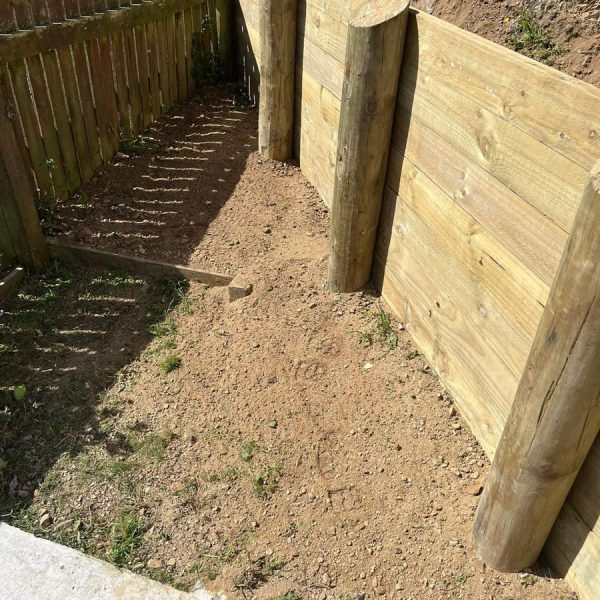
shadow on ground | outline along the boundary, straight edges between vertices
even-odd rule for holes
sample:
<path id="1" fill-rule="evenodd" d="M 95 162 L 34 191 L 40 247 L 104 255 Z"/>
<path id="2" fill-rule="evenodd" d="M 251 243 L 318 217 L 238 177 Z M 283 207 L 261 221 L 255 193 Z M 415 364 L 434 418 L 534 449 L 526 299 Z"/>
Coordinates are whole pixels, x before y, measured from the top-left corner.
<path id="1" fill-rule="evenodd" d="M 127 366 L 145 351 L 151 340 L 157 340 L 152 349 L 152 358 L 164 372 L 178 368 L 178 357 L 172 353 L 174 345 L 169 339 L 170 327 L 169 313 L 178 306 L 180 311 L 187 307 L 187 282 L 176 280 L 154 282 L 118 273 L 85 269 L 70 270 L 54 262 L 45 272 L 26 279 L 12 299 L 2 304 L 0 314 L 0 520 L 48 536 L 48 528 L 52 524 L 52 538 L 81 547 L 68 538 L 82 534 L 86 523 L 82 520 L 63 537 L 58 523 L 43 523 L 43 515 L 28 515 L 27 509 L 40 487 L 54 485 L 52 478 L 47 476 L 59 461 L 72 459 L 85 449 L 98 445 L 111 458 L 110 470 L 119 475 L 128 468 L 125 458 L 145 444 L 160 446 L 161 441 L 145 439 L 145 424 L 141 423 L 127 435 L 109 436 L 106 424 L 115 411 L 104 401 L 107 389 L 127 385 Z M 82 463 L 77 466 L 83 474 L 93 475 L 96 465 Z"/>
<path id="2" fill-rule="evenodd" d="M 122 141 L 121 151 L 111 163 L 100 168 L 94 178 L 75 198 L 60 207 L 58 231 L 61 238 L 106 250 L 143 256 L 173 263 L 186 264 L 206 233 L 209 226 L 226 204 L 245 170 L 247 159 L 257 146 L 257 111 L 246 106 L 247 101 L 227 85 L 205 90 L 204 95 L 182 105 L 153 123 L 140 139 Z"/>

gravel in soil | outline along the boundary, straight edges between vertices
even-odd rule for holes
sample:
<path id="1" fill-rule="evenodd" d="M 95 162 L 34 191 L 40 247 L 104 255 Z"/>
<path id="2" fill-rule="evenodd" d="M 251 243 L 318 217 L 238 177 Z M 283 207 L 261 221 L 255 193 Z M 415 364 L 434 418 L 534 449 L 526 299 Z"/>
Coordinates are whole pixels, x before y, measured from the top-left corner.
<path id="1" fill-rule="evenodd" d="M 236 143 L 211 155 L 235 156 L 228 167 L 235 173 L 216 205 L 209 205 L 218 169 L 177 172 L 190 191 L 164 192 L 159 209 L 166 211 L 158 240 L 143 226 L 126 225 L 131 236 L 100 236 L 116 189 L 120 211 L 149 197 L 132 189 L 157 160 L 151 155 L 117 160 L 85 191 L 101 209 L 78 208 L 92 240 L 113 249 L 143 251 L 149 256 L 243 274 L 254 286 L 248 297 L 229 303 L 227 289 L 172 282 L 157 283 L 115 274 L 73 271 L 55 265 L 38 279 L 30 279 L 6 308 L 0 331 L 0 372 L 6 407 L 0 416 L 2 496 L 1 519 L 185 589 L 198 581 L 233 598 L 275 598 L 516 599 L 575 598 L 542 563 L 531 573 L 504 575 L 484 569 L 470 544 L 473 514 L 490 465 L 457 413 L 452 400 L 381 299 L 370 290 L 354 295 L 333 295 L 326 290 L 328 210 L 295 166 L 262 161 L 254 152 L 256 112 L 234 108 L 225 97 L 226 115 L 237 110 L 245 129 L 222 137 Z M 210 114 L 213 99 L 204 107 L 193 102 L 159 123 L 153 135 L 161 142 L 160 154 L 188 129 L 179 127 L 179 114 L 189 123 L 202 123 L 200 114 Z M 208 214 L 204 225 L 192 225 L 194 209 Z"/>

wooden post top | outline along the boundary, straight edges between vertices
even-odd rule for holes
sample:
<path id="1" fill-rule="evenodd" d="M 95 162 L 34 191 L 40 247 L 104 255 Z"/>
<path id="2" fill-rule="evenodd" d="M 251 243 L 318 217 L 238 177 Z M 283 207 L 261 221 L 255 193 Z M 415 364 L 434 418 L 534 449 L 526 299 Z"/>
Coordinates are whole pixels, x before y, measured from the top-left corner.
<path id="1" fill-rule="evenodd" d="M 363 28 L 374 27 L 394 18 L 404 12 L 410 6 L 410 0 L 368 0 L 352 13 L 349 22 L 350 26 L 357 28 Z"/>

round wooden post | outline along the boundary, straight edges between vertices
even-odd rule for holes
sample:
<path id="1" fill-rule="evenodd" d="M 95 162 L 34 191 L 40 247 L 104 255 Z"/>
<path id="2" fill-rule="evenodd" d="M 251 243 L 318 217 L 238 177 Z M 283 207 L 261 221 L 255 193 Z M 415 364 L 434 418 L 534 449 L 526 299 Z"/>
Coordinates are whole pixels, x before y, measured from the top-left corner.
<path id="1" fill-rule="evenodd" d="M 335 292 L 353 292 L 363 287 L 368 281 L 371 274 L 376 234 L 382 201 L 407 23 L 409 0 L 372 0 L 361 7 L 350 20 L 347 44 L 338 145 L 337 161 L 332 210 L 329 269 L 329 288 Z"/>
<path id="2" fill-rule="evenodd" d="M 294 112 L 295 64 L 297 0 L 262 0 L 260 4 L 260 42 L 261 48 L 260 65 L 259 124 L 259 151 L 263 157 L 281 161 L 288 160 L 292 156 Z"/>
<path id="3" fill-rule="evenodd" d="M 495 569 L 508 572 L 521 570 L 535 562 L 600 428 L 600 162 L 594 169 L 586 189 L 569 238 L 498 448 L 476 516 L 474 531 L 475 546 L 483 561 Z"/>

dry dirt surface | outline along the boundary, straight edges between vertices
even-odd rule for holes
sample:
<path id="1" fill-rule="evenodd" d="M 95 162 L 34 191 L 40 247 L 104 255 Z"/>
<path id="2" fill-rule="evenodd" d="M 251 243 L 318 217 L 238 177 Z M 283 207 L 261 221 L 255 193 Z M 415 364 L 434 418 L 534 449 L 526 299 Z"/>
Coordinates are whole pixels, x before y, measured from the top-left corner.
<path id="1" fill-rule="evenodd" d="M 469 31 L 549 64 L 561 71 L 600 87 L 600 0 L 416 0 L 412 3 L 417 7 Z"/>
<path id="2" fill-rule="evenodd" d="M 336 296 L 326 290 L 328 210 L 295 166 L 262 161 L 255 152 L 256 110 L 240 108 L 218 91 L 202 106 L 194 102 L 165 118 L 153 129 L 160 148 L 138 158 L 121 158 L 106 168 L 85 192 L 93 206 L 64 211 L 65 235 L 117 250 L 244 274 L 254 284 L 251 295 L 229 303 L 227 289 L 171 282 L 155 283 L 116 274 L 53 267 L 39 279 L 26 281 L 19 295 L 3 308 L 0 371 L 6 406 L 1 416 L 1 519 L 185 589 L 200 582 L 233 598 L 275 600 L 388 598 L 392 599 L 563 600 L 576 598 L 542 563 L 531 573 L 504 575 L 485 569 L 470 544 L 473 516 L 489 465 L 482 451 L 461 420 L 451 399 L 383 302 L 371 292 Z M 221 131 L 214 152 L 179 151 L 187 132 Z M 234 118 L 237 128 L 202 125 L 227 123 Z"/>

